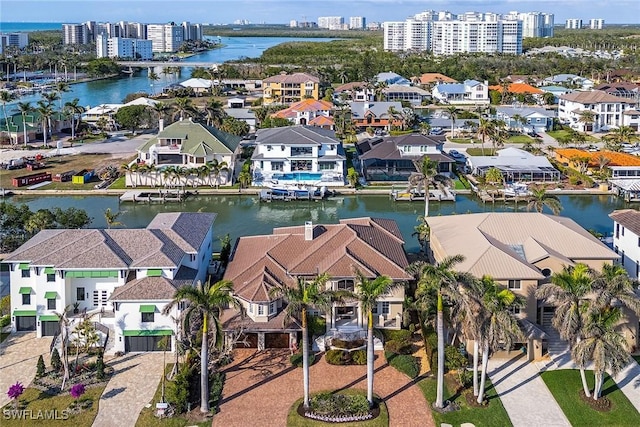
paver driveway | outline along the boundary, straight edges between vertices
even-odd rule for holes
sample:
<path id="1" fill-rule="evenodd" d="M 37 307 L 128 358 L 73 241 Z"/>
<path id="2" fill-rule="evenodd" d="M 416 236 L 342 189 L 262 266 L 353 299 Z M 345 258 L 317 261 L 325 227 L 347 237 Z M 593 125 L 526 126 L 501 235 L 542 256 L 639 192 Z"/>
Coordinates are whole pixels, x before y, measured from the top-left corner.
<path id="1" fill-rule="evenodd" d="M 51 337 L 47 337 L 38 339 L 35 332 L 21 332 L 10 335 L 0 346 L 0 407 L 6 405 L 10 400 L 6 393 L 12 383 L 20 382 L 26 387 L 32 382 L 35 376 L 37 360 L 40 355 L 44 355 L 46 365 L 49 365 L 48 353 L 51 342 Z"/>
<path id="2" fill-rule="evenodd" d="M 285 427 L 288 412 L 293 403 L 303 395 L 302 378 L 302 368 L 292 368 L 289 362 L 289 351 L 271 350 L 260 352 L 243 349 L 236 351 L 234 362 L 226 368 L 226 379 L 222 401 L 219 408 L 219 413 L 214 416 L 213 425 L 222 427 L 252 425 Z M 387 364 L 381 352 L 376 352 L 374 392 L 384 400 L 388 407 L 391 426 L 411 426 L 431 427 L 435 426 L 430 410 L 419 388 L 410 379 Z M 355 388 L 366 390 L 366 366 L 333 366 L 326 363 L 324 357 L 310 368 L 310 386 L 311 392 L 330 389 Z"/>
<path id="3" fill-rule="evenodd" d="M 92 427 L 131 427 L 135 426 L 138 416 L 143 407 L 151 401 L 160 382 L 163 369 L 163 357 L 161 352 L 133 353 L 109 361 L 108 365 L 114 367 L 114 374 L 108 383 L 100 399 L 98 412 Z"/>

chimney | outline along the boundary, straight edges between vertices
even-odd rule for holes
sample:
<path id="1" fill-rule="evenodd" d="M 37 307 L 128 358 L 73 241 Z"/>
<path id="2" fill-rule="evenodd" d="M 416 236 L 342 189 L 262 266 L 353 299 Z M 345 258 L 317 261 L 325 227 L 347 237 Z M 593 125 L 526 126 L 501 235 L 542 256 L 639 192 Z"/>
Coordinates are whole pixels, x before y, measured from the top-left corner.
<path id="1" fill-rule="evenodd" d="M 162 132 L 164 129 L 164 119 L 160 118 L 159 121 L 159 132 Z"/>
<path id="2" fill-rule="evenodd" d="M 314 230 L 312 221 L 306 221 L 305 224 L 305 241 L 309 241 L 313 240 L 313 234 Z"/>

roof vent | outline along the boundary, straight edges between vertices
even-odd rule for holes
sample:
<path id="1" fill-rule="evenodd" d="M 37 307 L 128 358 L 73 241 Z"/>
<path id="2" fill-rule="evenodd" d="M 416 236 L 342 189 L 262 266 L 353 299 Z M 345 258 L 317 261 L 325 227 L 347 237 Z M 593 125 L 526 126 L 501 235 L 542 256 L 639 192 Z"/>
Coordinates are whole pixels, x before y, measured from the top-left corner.
<path id="1" fill-rule="evenodd" d="M 309 241 L 313 240 L 313 225 L 312 221 L 306 221 L 305 224 L 305 241 Z"/>

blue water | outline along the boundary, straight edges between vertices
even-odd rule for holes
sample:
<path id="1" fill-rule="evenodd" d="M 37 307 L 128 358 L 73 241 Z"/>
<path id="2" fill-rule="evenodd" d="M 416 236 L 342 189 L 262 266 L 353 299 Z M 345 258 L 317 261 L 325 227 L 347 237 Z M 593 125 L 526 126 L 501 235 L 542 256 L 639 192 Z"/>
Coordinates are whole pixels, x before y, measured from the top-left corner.
<path id="1" fill-rule="evenodd" d="M 292 181 L 319 181 L 322 177 L 322 173 L 299 172 L 296 173 L 273 174 L 273 179 Z"/>
<path id="2" fill-rule="evenodd" d="M 33 31 L 56 30 L 62 30 L 62 23 L 57 23 L 29 22 L 0 22 L 0 32 L 29 32 Z"/>
<path id="3" fill-rule="evenodd" d="M 70 85 L 71 92 L 61 93 L 62 100 L 61 105 L 78 97 L 80 106 L 91 107 L 105 103 L 121 103 L 128 94 L 136 92 L 159 93 L 165 87 L 190 78 L 192 68 L 188 67 L 181 68 L 179 74 L 165 74 L 163 67 L 155 67 L 154 71 L 160 79 L 152 84 L 148 77 L 147 69 L 128 77 L 109 79 Z M 286 42 L 304 41 L 323 42 L 333 40 L 325 38 L 313 38 L 309 39 L 301 38 L 271 37 L 239 37 L 235 38 L 223 37 L 221 40 L 224 47 L 209 51 L 185 59 L 182 63 L 195 62 L 204 62 L 221 63 L 232 60 L 248 57 L 258 57 L 268 48 Z M 7 110 L 9 114 L 16 112 L 15 106 L 20 102 L 30 102 L 34 105 L 42 96 L 34 93 L 7 104 Z M 67 69 L 67 78 L 72 80 L 74 76 L 74 69 Z M 64 70 L 58 69 L 58 76 L 64 77 Z"/>

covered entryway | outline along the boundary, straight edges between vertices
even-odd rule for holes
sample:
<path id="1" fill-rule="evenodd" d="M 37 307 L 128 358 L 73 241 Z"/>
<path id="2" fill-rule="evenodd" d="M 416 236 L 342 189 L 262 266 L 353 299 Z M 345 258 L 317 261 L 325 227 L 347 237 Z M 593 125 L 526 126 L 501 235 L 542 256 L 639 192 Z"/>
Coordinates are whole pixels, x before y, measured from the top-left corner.
<path id="1" fill-rule="evenodd" d="M 36 310 L 31 311 L 31 310 L 20 311 L 16 310 L 14 312 L 16 328 L 17 331 L 36 331 Z"/>
<path id="2" fill-rule="evenodd" d="M 131 331 L 124 331 L 125 345 L 125 352 L 135 352 L 168 351 L 172 351 L 171 336 L 174 333 L 170 330 L 135 330 Z M 167 337 L 168 342 L 165 349 L 163 345 L 163 339 Z"/>
<path id="3" fill-rule="evenodd" d="M 290 348 L 289 339 L 289 333 L 265 333 L 265 348 Z"/>

